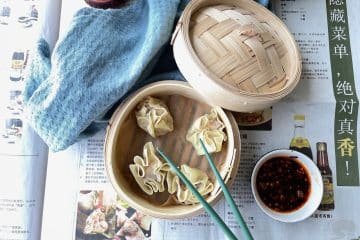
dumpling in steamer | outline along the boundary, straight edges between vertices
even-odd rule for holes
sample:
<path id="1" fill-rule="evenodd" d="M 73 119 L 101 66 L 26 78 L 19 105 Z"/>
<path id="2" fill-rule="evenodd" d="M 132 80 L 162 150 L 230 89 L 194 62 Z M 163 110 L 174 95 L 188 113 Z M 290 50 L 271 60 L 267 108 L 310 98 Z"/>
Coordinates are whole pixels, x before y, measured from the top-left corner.
<path id="1" fill-rule="evenodd" d="M 134 177 L 139 186 L 146 194 L 151 195 L 155 192 L 163 192 L 165 188 L 164 183 L 166 172 L 163 171 L 163 164 L 158 157 L 155 152 L 154 146 L 153 146 L 152 142 L 148 142 L 144 145 L 143 152 L 143 157 L 137 156 L 134 157 L 134 164 L 129 164 L 130 171 Z"/>
<path id="2" fill-rule="evenodd" d="M 180 180 L 178 176 L 169 168 L 166 179 L 167 184 L 168 188 L 168 192 L 171 194 L 176 193 L 175 199 L 178 203 L 189 204 L 193 204 L 199 202 L 189 189 L 184 185 L 180 184 Z M 209 179 L 206 173 L 196 168 L 192 168 L 185 164 L 181 165 L 181 171 L 189 180 L 195 187 L 202 196 L 204 196 L 212 192 L 214 188 L 213 183 Z"/>
<path id="3" fill-rule="evenodd" d="M 216 109 L 211 109 L 210 113 L 206 114 L 202 116 L 196 120 L 188 131 L 186 137 L 187 141 L 191 142 L 195 149 L 198 155 L 203 155 L 205 154 L 200 144 L 200 139 L 203 141 L 206 148 L 209 153 L 217 152 L 221 152 L 223 142 L 228 138 L 223 130 L 225 126 L 218 116 Z"/>
<path id="4" fill-rule="evenodd" d="M 159 99 L 149 96 L 138 104 L 137 109 L 135 113 L 137 121 L 138 126 L 155 138 L 159 136 L 167 134 L 169 132 L 173 131 L 173 119 L 167 107 L 164 102 Z"/>

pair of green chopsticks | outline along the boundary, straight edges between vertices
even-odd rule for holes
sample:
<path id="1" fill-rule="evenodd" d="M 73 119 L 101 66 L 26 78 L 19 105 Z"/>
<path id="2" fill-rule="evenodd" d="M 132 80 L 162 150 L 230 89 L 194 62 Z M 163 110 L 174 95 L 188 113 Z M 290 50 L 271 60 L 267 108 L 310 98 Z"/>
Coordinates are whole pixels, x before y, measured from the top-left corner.
<path id="1" fill-rule="evenodd" d="M 181 171 L 177 167 L 158 147 L 157 152 L 168 162 L 172 169 L 180 178 L 190 190 L 195 197 L 197 198 L 204 208 L 223 231 L 225 235 L 226 235 L 228 239 L 237 239 L 236 237 L 211 206 L 201 195 L 197 190 Z M 236 205 L 231 195 L 215 165 L 205 146 L 201 139 L 200 141 L 201 145 L 207 159 L 211 168 L 215 175 L 223 191 L 226 200 L 230 206 L 231 210 L 232 210 L 235 217 L 239 224 L 245 239 L 253 239 L 253 238 L 247 226 Z"/>

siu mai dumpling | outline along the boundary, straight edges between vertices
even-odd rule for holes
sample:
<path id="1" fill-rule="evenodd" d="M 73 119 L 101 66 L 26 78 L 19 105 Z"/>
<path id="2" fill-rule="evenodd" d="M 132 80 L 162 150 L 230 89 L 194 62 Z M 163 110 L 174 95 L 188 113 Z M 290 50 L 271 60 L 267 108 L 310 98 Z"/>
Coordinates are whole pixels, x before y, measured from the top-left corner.
<path id="1" fill-rule="evenodd" d="M 211 109 L 210 113 L 206 114 L 202 116 L 196 120 L 188 131 L 186 137 L 187 141 L 191 142 L 195 149 L 198 155 L 203 155 L 205 154 L 200 144 L 200 139 L 202 140 L 206 148 L 209 153 L 217 152 L 221 152 L 223 142 L 228 138 L 223 130 L 225 126 L 218 116 L 216 109 Z"/>
<path id="2" fill-rule="evenodd" d="M 214 184 L 210 181 L 208 176 L 201 170 L 196 168 L 192 168 L 185 164 L 181 166 L 181 171 L 189 180 L 195 187 L 202 196 L 204 196 L 212 192 L 214 188 Z M 167 180 L 166 178 L 169 193 L 172 194 L 176 192 L 176 196 L 175 198 L 177 202 L 185 204 L 193 204 L 199 202 L 189 189 L 184 185 L 180 184 L 179 178 L 173 171 L 169 170 L 167 174 Z"/>
<path id="3" fill-rule="evenodd" d="M 98 208 L 95 210 L 90 214 L 86 220 L 86 224 L 84 230 L 82 231 L 86 234 L 98 234 L 105 233 L 108 229 L 109 226 L 107 222 L 106 223 L 106 219 L 105 212 L 100 208 Z"/>
<path id="4" fill-rule="evenodd" d="M 169 132 L 173 131 L 173 119 L 167 107 L 164 102 L 159 99 L 149 96 L 138 104 L 137 109 L 135 113 L 137 121 L 138 126 L 144 130 L 153 137 L 155 138 L 159 136 L 167 134 Z"/>
<path id="5" fill-rule="evenodd" d="M 124 224 L 116 234 L 116 236 L 121 237 L 121 239 L 132 240 L 136 240 L 147 239 L 144 234 L 142 230 L 138 224 L 133 220 L 131 219 L 127 219 Z M 113 238 L 116 239 L 120 239 L 118 238 Z"/>
<path id="6" fill-rule="evenodd" d="M 166 172 L 162 171 L 163 164 L 156 154 L 152 142 L 148 142 L 144 145 L 143 152 L 143 157 L 137 156 L 134 157 L 134 164 L 130 164 L 129 167 L 131 172 L 139 186 L 146 194 L 151 195 L 155 192 L 163 192 L 165 188 L 164 183 Z"/>

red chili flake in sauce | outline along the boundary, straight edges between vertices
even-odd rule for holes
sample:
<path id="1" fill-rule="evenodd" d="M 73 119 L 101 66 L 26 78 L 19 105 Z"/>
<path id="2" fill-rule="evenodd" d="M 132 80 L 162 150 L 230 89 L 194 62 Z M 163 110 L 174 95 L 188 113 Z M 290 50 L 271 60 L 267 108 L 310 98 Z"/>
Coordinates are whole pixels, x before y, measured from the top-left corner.
<path id="1" fill-rule="evenodd" d="M 275 211 L 282 212 L 290 212 L 302 207 L 309 197 L 311 186 L 309 174 L 302 164 L 290 157 L 276 157 L 267 161 L 261 166 L 257 175 L 256 182 L 257 190 L 262 201 L 270 208 Z"/>

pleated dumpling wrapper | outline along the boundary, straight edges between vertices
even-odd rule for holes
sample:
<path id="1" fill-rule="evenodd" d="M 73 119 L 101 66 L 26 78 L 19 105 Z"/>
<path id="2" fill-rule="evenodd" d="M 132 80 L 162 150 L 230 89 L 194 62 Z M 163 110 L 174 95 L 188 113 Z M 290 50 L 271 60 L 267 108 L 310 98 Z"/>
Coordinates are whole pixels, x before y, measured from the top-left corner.
<path id="1" fill-rule="evenodd" d="M 172 171 L 171 171 L 169 166 L 166 180 L 168 188 L 168 192 L 171 194 L 176 193 L 175 199 L 178 203 L 189 204 L 194 204 L 199 202 L 189 189 L 184 185 L 180 184 L 180 180 L 178 176 Z M 206 173 L 196 168 L 192 168 L 185 164 L 181 165 L 181 171 L 189 180 L 203 197 L 213 191 L 214 187 L 213 183 L 209 179 Z"/>
<path id="2" fill-rule="evenodd" d="M 159 99 L 149 96 L 142 101 L 138 104 L 137 109 L 135 113 L 137 121 L 138 126 L 144 130 L 153 137 L 155 138 L 159 136 L 167 134 L 169 132 L 173 131 L 173 119 L 167 107 L 164 102 Z"/>
<path id="3" fill-rule="evenodd" d="M 203 155 L 205 154 L 200 144 L 200 139 L 203 141 L 206 148 L 209 153 L 219 152 L 221 151 L 223 142 L 227 140 L 226 133 L 223 131 L 225 127 L 224 123 L 220 119 L 216 110 L 213 108 L 209 113 L 202 116 L 195 120 L 195 121 L 191 127 L 188 131 L 186 137 L 187 141 L 191 142 L 195 149 L 198 155 Z"/>
<path id="4" fill-rule="evenodd" d="M 152 142 L 148 142 L 144 145 L 143 152 L 143 157 L 137 156 L 134 157 L 134 164 L 130 164 L 129 167 L 131 172 L 139 186 L 146 194 L 151 195 L 155 192 L 163 192 L 165 189 L 164 185 L 164 181 L 167 173 L 163 169 L 163 164 L 156 154 Z"/>

